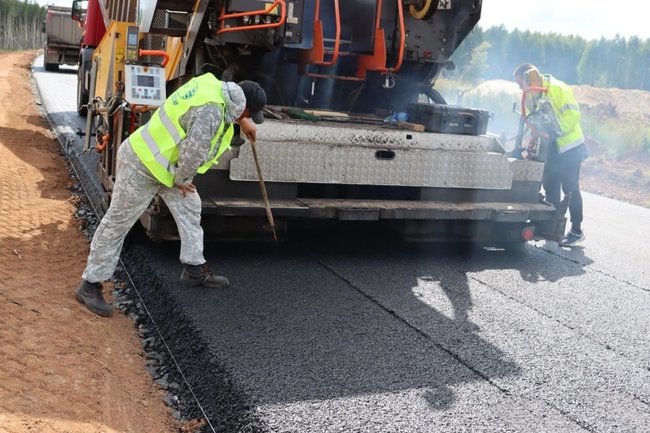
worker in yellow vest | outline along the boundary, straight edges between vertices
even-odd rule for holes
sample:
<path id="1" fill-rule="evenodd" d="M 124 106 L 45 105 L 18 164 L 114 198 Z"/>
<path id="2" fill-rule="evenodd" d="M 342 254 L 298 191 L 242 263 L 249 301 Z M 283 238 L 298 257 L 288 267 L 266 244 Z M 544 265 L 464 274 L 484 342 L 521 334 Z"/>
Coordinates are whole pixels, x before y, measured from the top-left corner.
<path id="1" fill-rule="evenodd" d="M 213 74 L 207 73 L 192 79 L 171 94 L 146 124 L 141 126 L 122 143 L 118 150 L 116 178 L 109 208 L 100 223 L 92 239 L 87 265 L 82 275 L 82 280 L 76 291 L 76 298 L 95 314 L 107 317 L 112 315 L 113 309 L 105 300 L 102 293 L 102 283 L 113 276 L 126 235 L 145 211 L 156 194 L 164 200 L 176 222 L 181 241 L 180 258 L 183 268 L 180 279 L 184 285 L 224 288 L 230 286 L 227 278 L 213 274 L 206 264 L 203 254 L 203 231 L 200 224 L 201 212 L 201 200 L 192 181 L 196 173 L 205 173 L 230 146 L 235 124 L 239 125 L 241 131 L 251 142 L 256 140 L 256 125 L 263 122 L 262 110 L 266 102 L 266 93 L 256 82 L 248 81 L 237 83 L 220 81 Z"/>
<path id="2" fill-rule="evenodd" d="M 569 197 L 569 210 L 572 229 L 558 242 L 562 246 L 571 246 L 585 239 L 581 224 L 583 220 L 583 205 L 579 183 L 581 163 L 588 156 L 584 137 L 580 124 L 581 115 L 578 104 L 570 87 L 565 83 L 549 75 L 542 75 L 535 66 L 525 62 L 516 68 L 513 75 L 522 90 L 530 87 L 544 88 L 546 92 L 532 92 L 531 116 L 537 122 L 538 132 L 546 134 L 549 144 L 545 159 L 545 164 L 542 183 L 548 202 L 559 208 L 561 201 L 561 192 Z"/>

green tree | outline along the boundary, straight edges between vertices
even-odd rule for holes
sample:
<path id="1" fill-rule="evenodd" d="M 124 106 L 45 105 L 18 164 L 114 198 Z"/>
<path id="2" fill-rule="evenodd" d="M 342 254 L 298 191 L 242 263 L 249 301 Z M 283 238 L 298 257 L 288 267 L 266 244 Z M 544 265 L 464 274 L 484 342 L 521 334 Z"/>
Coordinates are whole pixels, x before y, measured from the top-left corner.
<path id="1" fill-rule="evenodd" d="M 20 2 L 16 0 L 0 0 L 0 49 L 31 49 L 40 47 L 43 43 L 43 36 L 41 32 L 41 24 L 45 16 L 45 8 L 27 0 Z"/>
<path id="2" fill-rule="evenodd" d="M 504 26 L 491 27 L 484 30 L 480 26 L 472 32 L 473 37 L 469 37 L 460 45 L 452 58 L 460 68 L 476 68 L 466 72 L 457 69 L 451 78 L 463 75 L 488 79 L 501 79 L 512 80 L 512 72 L 517 65 L 524 62 L 529 62 L 537 65 L 543 73 L 549 73 L 571 84 L 584 84 L 602 87 L 632 88 L 650 90 L 650 40 L 642 40 L 637 37 L 625 38 L 619 35 L 611 39 L 602 38 L 588 41 L 578 35 L 566 35 L 515 30 L 507 31 Z M 481 59 L 479 63 L 471 65 L 464 58 L 474 58 Z M 480 55 L 485 57 L 474 56 L 477 47 L 481 47 Z"/>

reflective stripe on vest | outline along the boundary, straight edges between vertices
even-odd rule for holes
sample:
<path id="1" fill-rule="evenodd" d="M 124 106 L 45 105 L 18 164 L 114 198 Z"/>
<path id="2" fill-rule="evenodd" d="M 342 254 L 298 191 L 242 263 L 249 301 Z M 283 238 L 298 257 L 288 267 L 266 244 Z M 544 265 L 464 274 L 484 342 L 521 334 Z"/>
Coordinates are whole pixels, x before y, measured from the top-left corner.
<path id="1" fill-rule="evenodd" d="M 584 142 L 584 136 L 580 124 L 580 113 L 579 106 L 569 86 L 565 83 L 556 79 L 549 75 L 544 75 L 544 87 L 549 88 L 548 95 L 551 100 L 551 104 L 557 123 L 563 133 L 556 140 L 559 153 L 563 153 L 578 146 Z"/>
<path id="2" fill-rule="evenodd" d="M 204 174 L 212 165 L 217 163 L 219 156 L 229 148 L 234 129 L 232 124 L 224 131 L 225 108 L 226 104 L 222 91 L 222 82 L 208 73 L 194 78 L 171 94 L 160 108 L 156 110 L 149 121 L 134 132 L 129 138 L 132 147 L 142 162 L 157 180 L 168 187 L 173 187 L 175 176 L 174 172 L 179 153 L 178 145 L 186 136 L 186 132 L 180 124 L 180 118 L 192 108 L 209 103 L 218 104 L 222 110 L 222 121 L 212 139 L 209 155 L 216 154 L 213 158 L 204 163 L 197 171 Z M 221 137 L 220 149 L 213 150 Z"/>

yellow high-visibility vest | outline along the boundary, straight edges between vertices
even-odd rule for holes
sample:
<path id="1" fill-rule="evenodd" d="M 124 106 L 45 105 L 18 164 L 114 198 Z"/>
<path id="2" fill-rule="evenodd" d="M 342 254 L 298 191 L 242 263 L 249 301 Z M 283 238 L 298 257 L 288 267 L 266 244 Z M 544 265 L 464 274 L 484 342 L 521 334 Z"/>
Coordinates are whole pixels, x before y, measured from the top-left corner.
<path id="1" fill-rule="evenodd" d="M 543 86 L 548 88 L 548 96 L 558 126 L 561 133 L 556 140 L 559 153 L 563 153 L 578 146 L 584 142 L 584 136 L 580 124 L 580 120 L 581 116 L 578 104 L 570 87 L 565 83 L 549 75 L 543 75 Z"/>
<path id="2" fill-rule="evenodd" d="M 180 124 L 180 119 L 189 109 L 209 103 L 214 103 L 220 106 L 222 110 L 222 121 L 215 135 L 211 140 L 210 154 L 212 154 L 217 142 L 221 136 L 220 145 L 214 158 L 203 164 L 197 171 L 202 174 L 206 172 L 230 146 L 234 131 L 234 127 L 231 123 L 224 132 L 226 102 L 222 92 L 223 83 L 211 74 L 207 73 L 192 79 L 178 89 L 167 98 L 163 105 L 156 110 L 149 121 L 144 125 L 138 128 L 129 138 L 132 147 L 142 162 L 157 180 L 168 187 L 174 186 L 175 168 L 179 153 L 178 145 L 187 135 L 185 131 Z"/>

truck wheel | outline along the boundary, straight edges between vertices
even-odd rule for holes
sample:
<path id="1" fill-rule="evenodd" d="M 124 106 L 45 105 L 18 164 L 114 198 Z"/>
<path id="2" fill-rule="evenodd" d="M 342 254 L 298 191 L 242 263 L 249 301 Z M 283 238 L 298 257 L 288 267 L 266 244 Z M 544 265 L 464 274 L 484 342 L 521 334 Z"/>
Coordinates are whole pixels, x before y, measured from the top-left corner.
<path id="1" fill-rule="evenodd" d="M 55 72 L 59 70 L 59 65 L 54 63 L 45 63 L 44 67 L 46 71 L 53 72 Z"/>
<path id="2" fill-rule="evenodd" d="M 87 105 L 89 101 L 89 94 L 88 90 L 84 86 L 85 81 L 86 63 L 85 61 L 79 65 L 77 77 L 77 112 L 81 117 L 86 117 L 87 113 Z"/>

